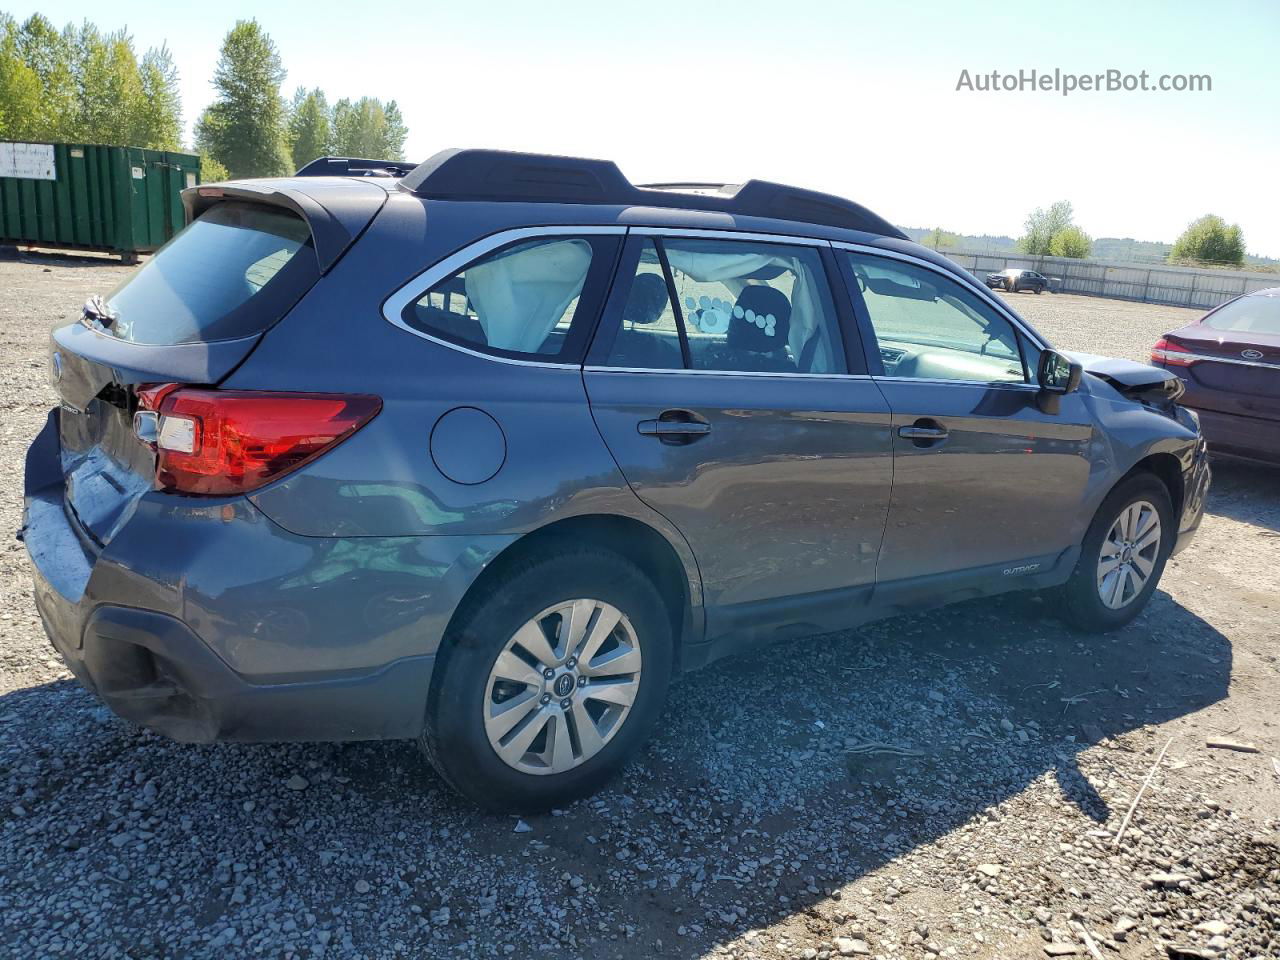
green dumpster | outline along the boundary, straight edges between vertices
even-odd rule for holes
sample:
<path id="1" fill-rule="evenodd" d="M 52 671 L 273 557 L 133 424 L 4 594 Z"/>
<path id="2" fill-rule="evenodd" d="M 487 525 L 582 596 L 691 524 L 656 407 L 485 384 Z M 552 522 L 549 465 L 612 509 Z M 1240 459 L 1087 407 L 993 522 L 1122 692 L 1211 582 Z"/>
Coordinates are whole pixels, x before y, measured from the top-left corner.
<path id="1" fill-rule="evenodd" d="M 101 251 L 120 254 L 126 261 L 134 261 L 138 253 L 155 250 L 185 224 L 180 191 L 199 182 L 199 156 L 119 146 L 0 142 L 0 245 L 26 245 Z"/>

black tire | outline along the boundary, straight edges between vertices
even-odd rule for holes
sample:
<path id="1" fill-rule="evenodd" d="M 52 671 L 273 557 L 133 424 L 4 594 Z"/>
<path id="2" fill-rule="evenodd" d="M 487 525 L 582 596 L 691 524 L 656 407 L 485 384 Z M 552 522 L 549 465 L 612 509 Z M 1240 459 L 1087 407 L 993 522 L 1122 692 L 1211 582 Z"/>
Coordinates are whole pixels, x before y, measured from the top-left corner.
<path id="1" fill-rule="evenodd" d="M 1102 502 L 1082 542 L 1081 554 L 1069 580 L 1060 590 L 1061 608 L 1064 618 L 1072 625 L 1087 632 L 1100 633 L 1117 629 L 1131 622 L 1145 607 L 1158 585 L 1177 534 L 1176 522 L 1167 488 L 1161 480 L 1149 473 L 1138 473 L 1120 482 Z M 1104 539 L 1123 510 L 1132 504 L 1144 500 L 1156 507 L 1161 526 L 1161 537 L 1152 572 L 1142 589 L 1123 607 L 1114 609 L 1104 604 L 1099 593 L 1097 571 Z"/>
<path id="2" fill-rule="evenodd" d="M 1044 289 L 1043 285 L 1037 285 L 1034 292 L 1037 296 L 1043 293 Z"/>
<path id="3" fill-rule="evenodd" d="M 499 812 L 542 812 L 598 791 L 619 770 L 634 750 L 647 738 L 662 709 L 673 664 L 673 639 L 667 607 L 650 579 L 636 565 L 612 552 L 593 548 L 569 548 L 564 551 L 532 557 L 514 565 L 482 595 L 470 599 L 447 639 L 442 663 L 433 678 L 421 746 L 433 766 L 454 789 L 483 808 Z M 506 764 L 488 741 L 483 720 L 489 676 L 496 659 L 519 628 L 556 603 L 585 598 L 609 603 L 628 617 L 643 659 L 635 701 L 618 730 L 597 754 L 564 773 L 531 775 Z"/>

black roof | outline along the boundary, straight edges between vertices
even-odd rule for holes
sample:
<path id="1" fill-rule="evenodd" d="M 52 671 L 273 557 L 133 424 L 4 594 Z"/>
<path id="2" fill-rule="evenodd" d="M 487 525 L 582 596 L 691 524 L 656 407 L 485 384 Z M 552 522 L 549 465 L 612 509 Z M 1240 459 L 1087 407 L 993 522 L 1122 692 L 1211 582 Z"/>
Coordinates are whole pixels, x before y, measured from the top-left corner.
<path id="1" fill-rule="evenodd" d="M 399 187 L 425 199 L 599 204 L 687 209 L 804 222 L 905 239 L 905 235 L 882 217 L 855 202 L 832 195 L 755 179 L 738 185 L 694 183 L 633 185 L 612 161 L 479 149 L 451 149 L 440 152 L 402 176 Z M 330 170 L 310 171 L 311 163 L 298 175 L 323 175 Z M 390 166 L 389 162 L 349 161 L 353 163 Z"/>

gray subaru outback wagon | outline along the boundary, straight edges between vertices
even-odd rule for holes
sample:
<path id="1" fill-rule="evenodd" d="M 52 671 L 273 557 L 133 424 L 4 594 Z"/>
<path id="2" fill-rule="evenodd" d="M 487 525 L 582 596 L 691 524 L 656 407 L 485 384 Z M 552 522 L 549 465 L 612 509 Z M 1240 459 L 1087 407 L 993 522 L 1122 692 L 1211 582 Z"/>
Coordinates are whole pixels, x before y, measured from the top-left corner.
<path id="1" fill-rule="evenodd" d="M 1169 556 L 1187 543 L 1201 517 L 1210 472 L 1195 416 L 1177 404 L 1178 379 L 1137 363 L 1061 354 L 983 285 L 855 202 L 771 183 L 633 185 L 609 162 L 481 150 L 446 151 L 417 166 L 325 158 L 291 178 L 204 185 L 184 192 L 190 225 L 123 283 L 52 334 L 50 372 L 61 400 L 27 454 L 24 538 L 33 563 L 36 601 L 52 642 L 77 678 L 121 716 L 183 741 L 417 738 L 444 779 L 476 802 L 497 809 L 546 809 L 598 788 L 658 723 L 671 675 L 756 643 L 847 628 L 877 617 L 1012 590 L 1049 590 L 1071 623 L 1099 631 L 1126 624 L 1147 604 Z"/>

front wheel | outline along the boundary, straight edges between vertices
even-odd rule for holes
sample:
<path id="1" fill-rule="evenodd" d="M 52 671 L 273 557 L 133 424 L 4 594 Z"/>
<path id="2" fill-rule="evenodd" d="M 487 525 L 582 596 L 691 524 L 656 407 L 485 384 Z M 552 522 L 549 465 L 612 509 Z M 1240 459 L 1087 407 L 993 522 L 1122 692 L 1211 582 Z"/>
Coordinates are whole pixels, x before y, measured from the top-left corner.
<path id="1" fill-rule="evenodd" d="M 1063 612 L 1069 623 L 1089 632 L 1107 632 L 1129 623 L 1143 610 L 1157 586 L 1176 538 L 1176 523 L 1167 489 L 1159 479 L 1149 474 L 1139 474 L 1120 483 L 1104 500 L 1086 534 L 1076 566 L 1067 584 L 1062 588 Z"/>
<path id="2" fill-rule="evenodd" d="M 653 584 L 635 565 L 613 553 L 589 549 L 573 549 L 518 564 L 462 613 L 433 686 L 422 743 L 426 755 L 448 783 L 477 804 L 496 811 L 535 812 L 566 804 L 599 789 L 646 737 L 661 711 L 672 666 L 672 635 L 667 608 Z"/>

